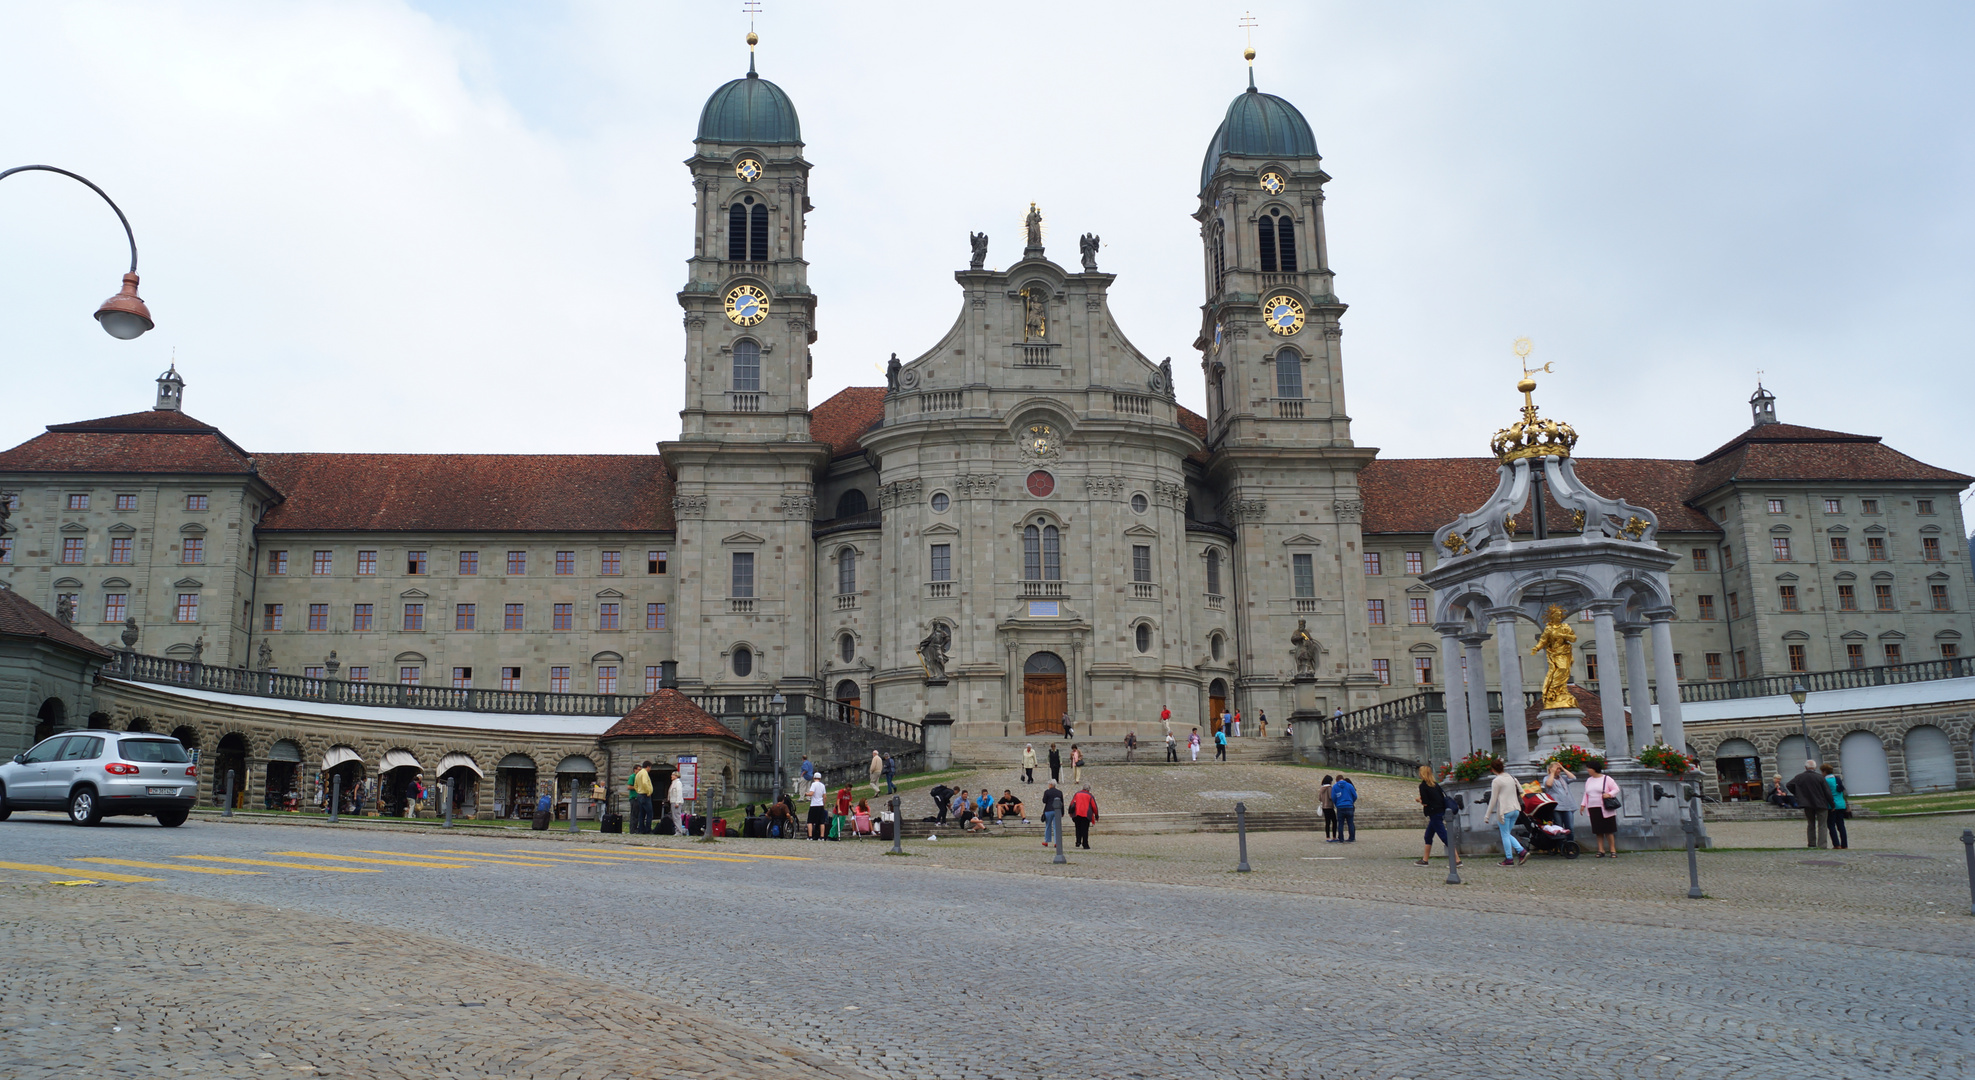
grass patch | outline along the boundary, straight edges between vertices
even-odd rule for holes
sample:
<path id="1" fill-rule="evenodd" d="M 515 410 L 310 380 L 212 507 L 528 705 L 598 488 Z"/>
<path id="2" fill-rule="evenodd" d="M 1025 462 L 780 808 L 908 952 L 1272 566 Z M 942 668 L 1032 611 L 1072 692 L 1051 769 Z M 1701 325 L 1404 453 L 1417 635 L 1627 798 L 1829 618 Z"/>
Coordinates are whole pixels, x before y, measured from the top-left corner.
<path id="1" fill-rule="evenodd" d="M 1975 810 L 1975 790 L 1959 790 L 1917 795 L 1872 796 L 1848 798 L 1849 802 L 1863 809 L 1868 809 L 1887 815 L 1966 810 Z"/>

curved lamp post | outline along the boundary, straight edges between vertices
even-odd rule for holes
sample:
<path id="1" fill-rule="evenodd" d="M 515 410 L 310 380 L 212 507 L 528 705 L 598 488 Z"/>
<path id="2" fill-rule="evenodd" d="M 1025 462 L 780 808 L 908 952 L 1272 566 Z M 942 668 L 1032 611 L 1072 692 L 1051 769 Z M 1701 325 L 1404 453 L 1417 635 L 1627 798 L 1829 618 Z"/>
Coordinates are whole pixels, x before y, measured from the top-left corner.
<path id="1" fill-rule="evenodd" d="M 121 340 L 131 340 L 153 328 L 154 324 L 147 307 L 138 295 L 137 252 L 132 231 L 124 214 L 102 189 L 84 177 L 63 169 L 42 165 L 27 165 L 0 171 L 0 181 L 19 172 L 44 171 L 69 177 L 87 186 L 101 196 L 116 214 L 125 229 L 131 252 L 130 270 L 124 275 L 120 291 L 102 304 L 94 316 L 110 335 Z"/>
<path id="2" fill-rule="evenodd" d="M 1799 709 L 1800 721 L 1800 736 L 1804 742 L 1807 757 L 1815 756 L 1821 760 L 1821 756 L 1808 738 L 1807 723 L 1805 716 L 1805 705 L 1809 690 L 1801 679 L 1797 679 L 1789 692 L 1790 697 Z M 1779 768 L 1784 763 L 1778 762 Z"/>

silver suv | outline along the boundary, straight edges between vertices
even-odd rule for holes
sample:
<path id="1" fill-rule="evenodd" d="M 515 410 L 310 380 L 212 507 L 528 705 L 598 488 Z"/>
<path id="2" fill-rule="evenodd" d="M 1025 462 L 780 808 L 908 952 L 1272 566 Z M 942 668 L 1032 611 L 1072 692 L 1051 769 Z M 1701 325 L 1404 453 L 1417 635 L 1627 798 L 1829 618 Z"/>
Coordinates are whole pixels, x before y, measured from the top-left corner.
<path id="1" fill-rule="evenodd" d="M 178 739 L 146 733 L 94 730 L 52 735 L 0 767 L 0 821 L 6 820 L 14 809 L 65 810 L 74 824 L 95 825 L 105 816 L 154 815 L 163 827 L 182 825 L 195 802 L 198 789 L 197 768 Z"/>

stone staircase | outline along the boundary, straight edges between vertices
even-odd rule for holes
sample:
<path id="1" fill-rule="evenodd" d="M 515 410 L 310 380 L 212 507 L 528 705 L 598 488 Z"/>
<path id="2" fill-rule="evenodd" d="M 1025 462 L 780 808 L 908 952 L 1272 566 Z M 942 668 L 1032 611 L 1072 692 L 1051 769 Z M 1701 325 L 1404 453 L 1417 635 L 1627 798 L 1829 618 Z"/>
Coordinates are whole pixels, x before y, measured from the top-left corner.
<path id="1" fill-rule="evenodd" d="M 1040 770 L 1046 770 L 1048 743 L 1054 740 L 1064 755 L 1066 770 L 1069 743 L 1059 738 L 1032 737 L 1028 738 L 956 738 L 953 743 L 954 764 L 960 766 L 1019 767 L 1024 745 L 1033 743 L 1037 751 Z M 1248 737 L 1229 740 L 1228 762 L 1255 764 L 1266 763 L 1288 763 L 1293 761 L 1291 739 L 1273 734 L 1268 738 Z M 1126 752 L 1122 737 L 1075 740 L 1084 752 L 1086 763 L 1092 765 L 1124 764 Z M 1155 726 L 1155 736 L 1148 741 L 1143 734 L 1133 763 L 1147 765 L 1170 764 L 1164 761 L 1163 733 Z M 1213 760 L 1213 743 L 1203 740 L 1200 762 Z M 1180 764 L 1192 764 L 1183 742 L 1179 748 Z"/>

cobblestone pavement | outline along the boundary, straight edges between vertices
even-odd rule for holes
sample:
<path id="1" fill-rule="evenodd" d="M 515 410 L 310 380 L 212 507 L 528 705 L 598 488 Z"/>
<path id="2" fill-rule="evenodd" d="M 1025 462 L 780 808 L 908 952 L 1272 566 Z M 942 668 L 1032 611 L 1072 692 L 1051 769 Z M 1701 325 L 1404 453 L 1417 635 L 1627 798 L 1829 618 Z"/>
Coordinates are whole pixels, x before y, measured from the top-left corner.
<path id="1" fill-rule="evenodd" d="M 1232 836 L 1104 837 L 1061 868 L 1031 839 L 914 842 L 912 858 L 888 859 L 879 843 L 691 842 L 548 835 L 485 837 L 390 829 L 191 823 L 177 831 L 124 822 L 83 830 L 31 814 L 0 826 L 9 865 L 0 874 L 14 896 L 67 896 L 47 881 L 112 872 L 135 878 L 86 891 L 109 910 L 169 912 L 192 897 L 242 904 L 224 923 L 187 919 L 192 939 L 231 935 L 228 968 L 244 981 L 289 941 L 358 940 L 356 930 L 404 939 L 348 963 L 423 961 L 406 980 L 434 1004 L 416 1023 L 392 1022 L 385 1005 L 421 999 L 387 985 L 338 984 L 354 1015 L 380 1018 L 364 1039 L 324 1040 L 311 1064 L 349 1069 L 401 1040 L 443 1040 L 462 1027 L 452 1014 L 513 980 L 570 987 L 556 1023 L 610 1025 L 644 999 L 613 988 L 645 987 L 668 1019 L 708 1016 L 850 1069 L 901 1077 L 1677 1077 L 1957 1077 L 1975 1074 L 1975 920 L 1966 915 L 1957 818 L 1858 823 L 1853 852 L 1794 849 L 1788 824 L 1718 825 L 1723 850 L 1702 855 L 1709 900 L 1688 902 L 1680 853 L 1464 868 L 1468 886 L 1444 886 L 1445 866 L 1413 867 L 1414 834 L 1367 831 L 1358 845 L 1327 845 L 1307 832 L 1251 836 L 1252 875 L 1232 873 Z M 577 1048 L 585 1029 L 554 1028 L 568 1052 L 502 1075 L 606 1075 L 618 1050 Z M 17 1040 L 30 973 L 10 962 L 0 978 L 0 1039 Z M 541 1027 L 518 1009 L 471 1038 L 532 1047 Z M 160 983 L 188 1023 L 231 1031 L 203 995 Z M 225 1006 L 277 1016 L 294 1005 L 235 991 Z M 721 1043 L 741 1077 L 752 1053 L 736 1034 Z M 53 938 L 86 952 L 93 939 L 79 931 Z M 56 1000 L 89 1001 L 66 983 Z"/>

